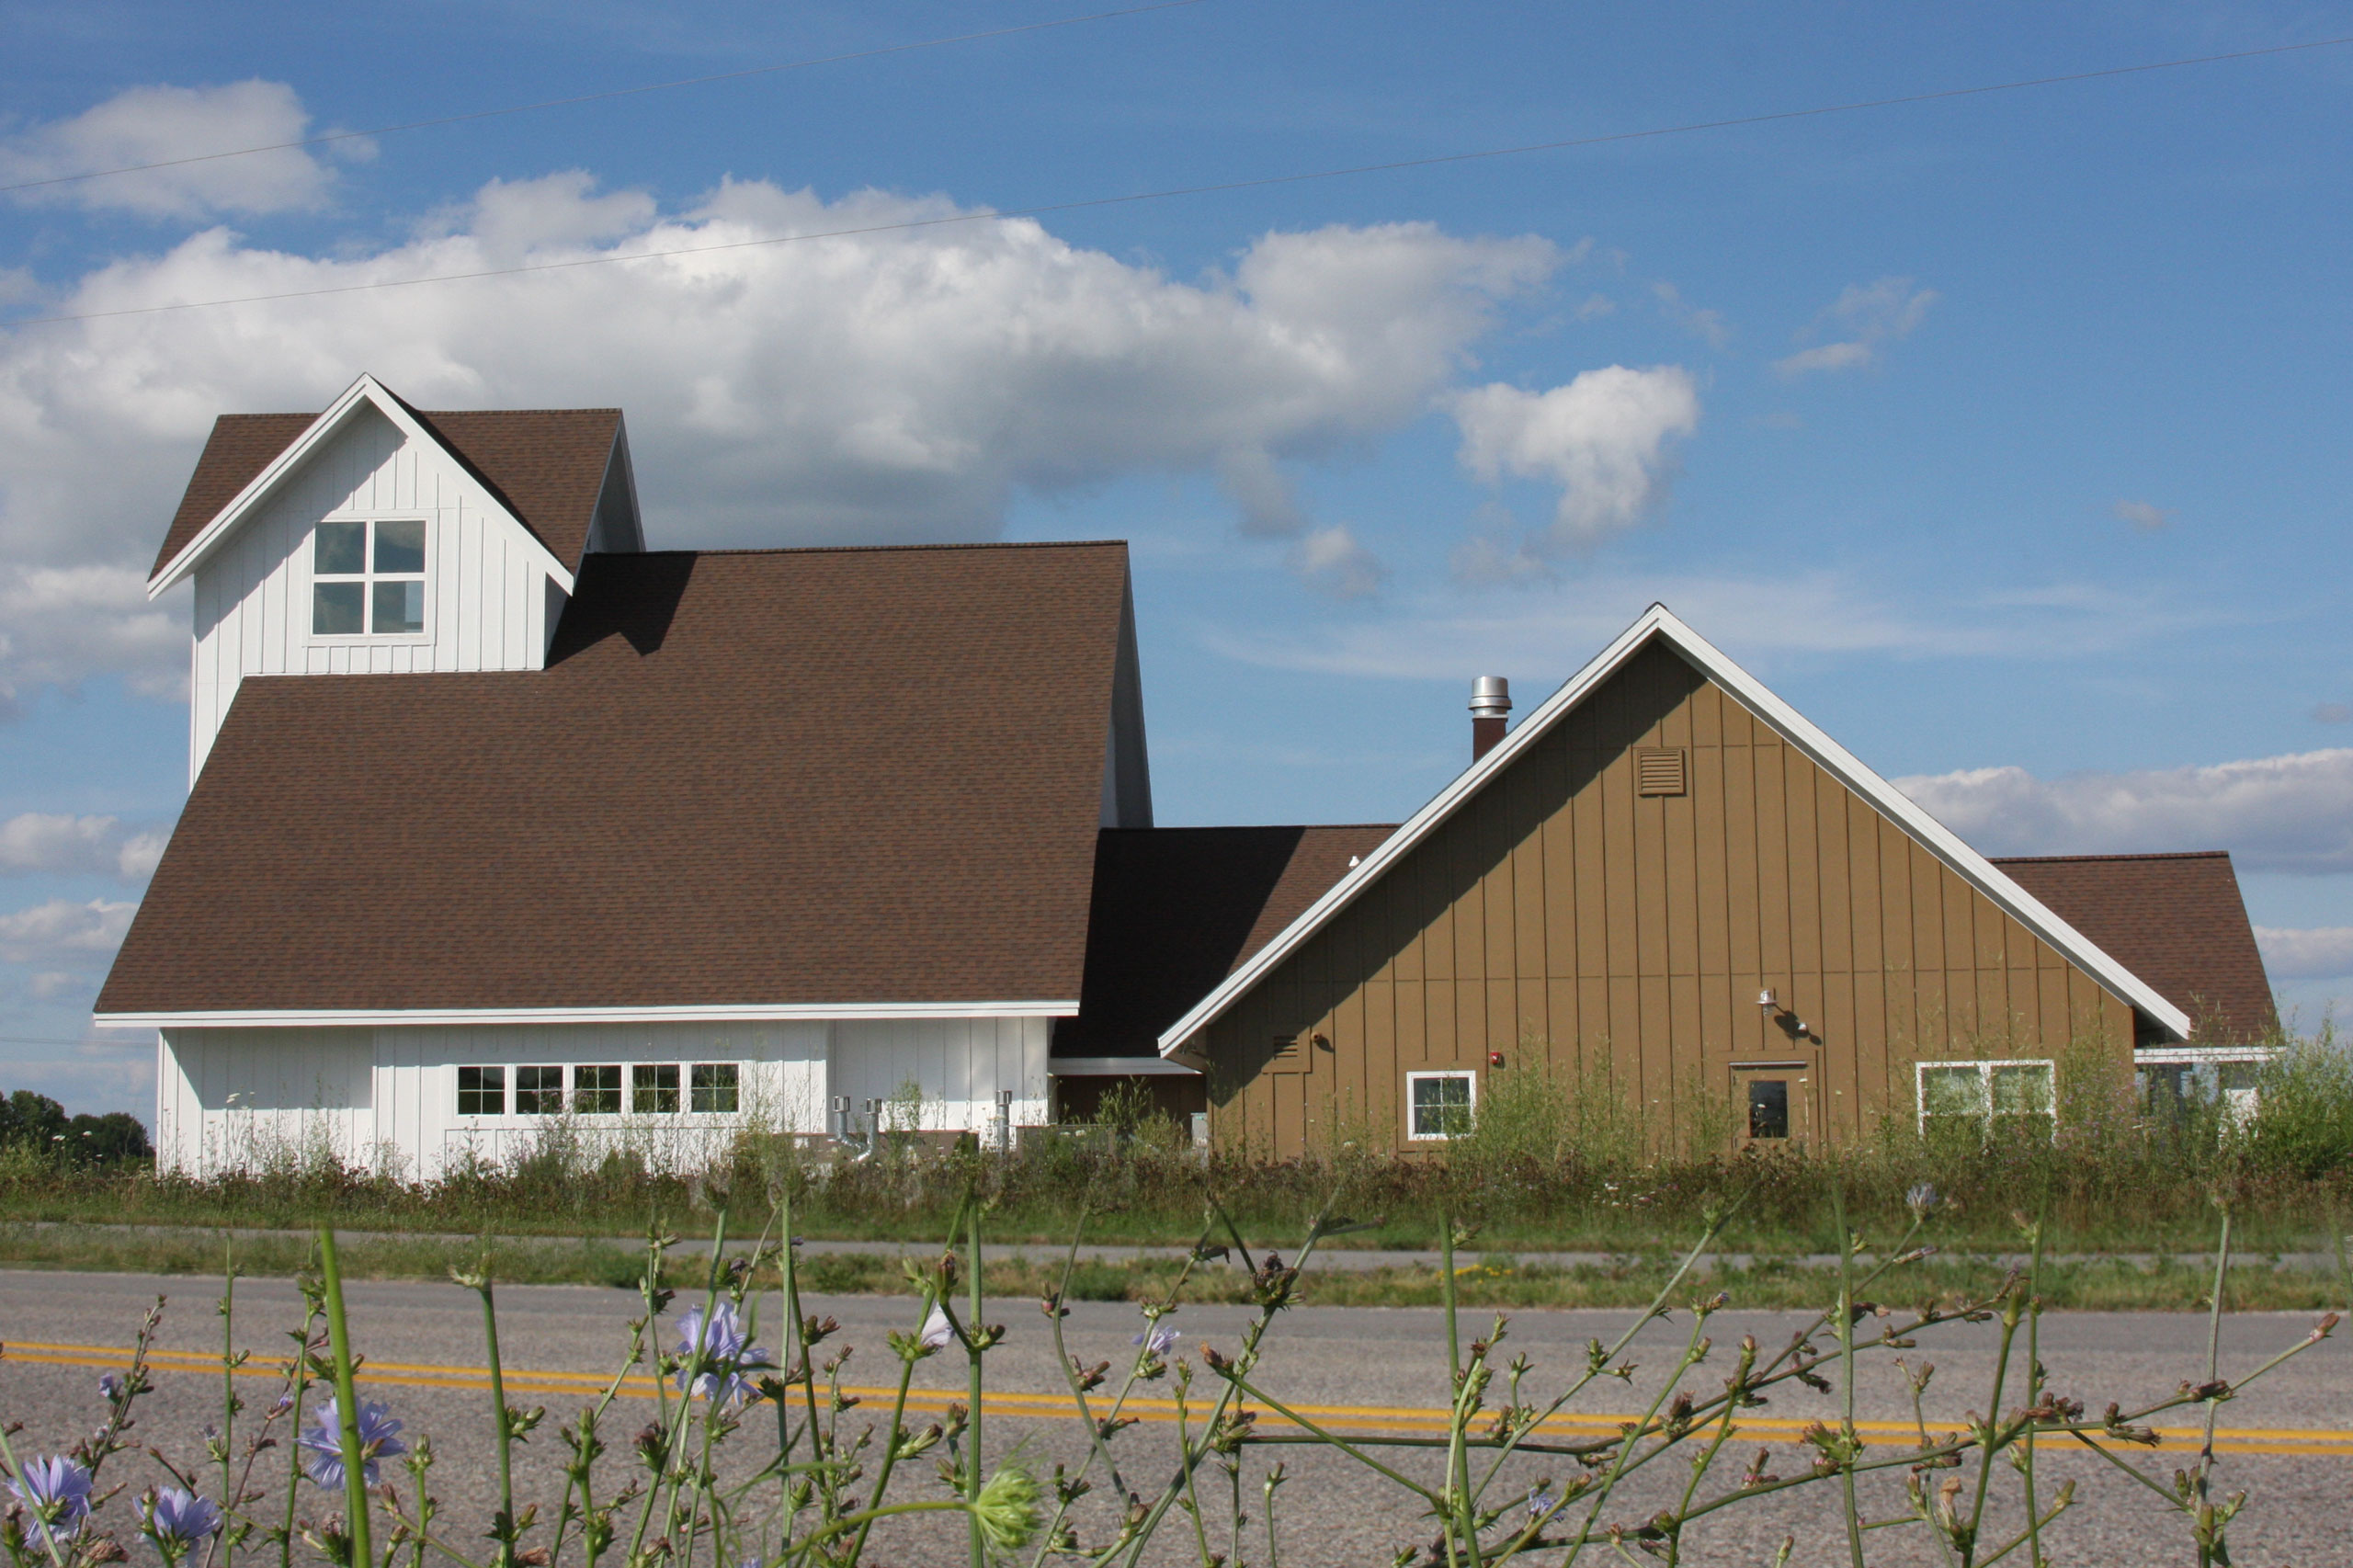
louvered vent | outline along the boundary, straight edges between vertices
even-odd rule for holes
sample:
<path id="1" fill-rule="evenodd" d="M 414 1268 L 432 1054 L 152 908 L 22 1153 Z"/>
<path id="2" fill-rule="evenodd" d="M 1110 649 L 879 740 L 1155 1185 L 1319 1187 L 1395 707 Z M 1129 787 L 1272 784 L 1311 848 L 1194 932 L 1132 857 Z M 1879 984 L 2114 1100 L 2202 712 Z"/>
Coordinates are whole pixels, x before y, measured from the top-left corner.
<path id="1" fill-rule="evenodd" d="M 1638 748 L 1635 758 L 1638 794 L 1644 797 L 1680 796 L 1687 793 L 1686 752 L 1679 748 Z"/>

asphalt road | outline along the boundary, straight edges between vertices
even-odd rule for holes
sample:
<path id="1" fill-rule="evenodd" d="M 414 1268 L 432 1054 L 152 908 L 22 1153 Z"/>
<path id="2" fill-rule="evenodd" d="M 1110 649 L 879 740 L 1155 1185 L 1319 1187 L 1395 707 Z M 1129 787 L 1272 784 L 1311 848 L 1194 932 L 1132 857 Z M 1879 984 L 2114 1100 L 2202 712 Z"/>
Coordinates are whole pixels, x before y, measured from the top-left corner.
<path id="1" fill-rule="evenodd" d="M 120 1361 L 143 1308 L 168 1294 L 154 1394 L 143 1403 L 136 1437 L 189 1465 L 220 1402 L 218 1288 L 177 1276 L 0 1274 L 0 1417 L 24 1422 L 17 1454 L 55 1452 L 99 1419 L 98 1371 Z M 2353 1363 L 2343 1339 L 2324 1342 L 2222 1408 L 2222 1489 L 2250 1494 L 2231 1539 L 2238 1564 L 2353 1564 Z M 494 1498 L 478 1303 L 457 1286 L 371 1281 L 351 1289 L 354 1337 L 371 1364 L 363 1392 L 391 1403 L 413 1437 L 430 1433 L 438 1460 L 431 1488 L 461 1537 L 477 1537 Z M 1283 1314 L 1257 1381 L 1276 1399 L 1336 1428 L 1358 1432 L 1425 1432 L 1448 1397 L 1442 1314 L 1431 1309 L 1305 1308 Z M 554 1427 L 585 1402 L 589 1374 L 610 1374 L 624 1349 L 634 1295 L 588 1287 L 511 1287 L 499 1292 L 501 1335 L 512 1400 L 548 1406 L 548 1423 L 523 1451 L 517 1494 L 552 1502 L 560 1483 Z M 1241 1555 L 1266 1568 L 1259 1477 L 1279 1458 L 1291 1477 L 1276 1496 L 1282 1563 L 1386 1564 L 1402 1545 L 1428 1534 L 1409 1494 L 1341 1454 L 1292 1445 L 1247 1450 L 1241 1460 L 1250 1529 Z M 2204 1374 L 2204 1319 L 2188 1314 L 2065 1313 L 2044 1319 L 2041 1354 L 2055 1386 L 2091 1406 L 2148 1403 Z M 2045 1450 L 2043 1487 L 2077 1480 L 2081 1499 L 2045 1539 L 2054 1562 L 2192 1562 L 2187 1527 L 2156 1498 L 2089 1455 Z M 1083 1457 L 1085 1435 L 1069 1414 L 1046 1323 L 1033 1301 L 991 1303 L 1009 1335 L 990 1358 L 990 1390 L 1009 1399 L 987 1417 L 991 1455 L 1016 1446 L 1040 1469 Z M 1808 1490 L 1727 1510 L 1687 1538 L 1687 1562 L 1767 1564 L 1785 1533 L 1798 1537 L 1794 1564 L 1847 1562 L 1830 1497 Z M 1527 1387 L 1544 1400 L 1584 1363 L 1586 1339 L 1623 1332 L 1627 1312 L 1529 1311 L 1513 1316 L 1506 1349 L 1533 1362 Z M 1937 1328 L 1906 1358 L 1937 1366 L 1927 1401 L 1932 1424 L 1988 1407 L 1996 1336 L 1991 1324 Z M 910 1326 L 912 1301 L 838 1296 L 809 1300 L 809 1310 L 838 1318 L 854 1353 L 845 1384 L 870 1390 L 896 1375 L 883 1332 Z M 1681 1313 L 1637 1340 L 1633 1381 L 1597 1385 L 1573 1408 L 1587 1419 L 1644 1405 L 1689 1331 Z M 290 1283 L 240 1282 L 236 1338 L 260 1364 L 280 1358 L 301 1307 Z M 1175 1437 L 1165 1382 L 1113 1448 L 1132 1484 L 1148 1491 L 1167 1478 Z M 1142 1320 L 1131 1306 L 1079 1302 L 1065 1325 L 1072 1352 L 1123 1366 Z M 871 1563 L 962 1562 L 961 1524 L 938 1514 L 878 1531 Z M 2235 1377 L 2306 1334 L 2304 1316 L 2248 1313 L 2225 1321 L 2222 1375 Z M 1777 1471 L 1795 1472 L 1794 1425 L 1838 1414 L 1834 1399 L 1788 1384 L 1745 1430 L 1773 1447 Z M 1886 1354 L 1868 1358 L 1857 1387 L 1859 1421 L 1901 1423 L 1911 1415 L 1904 1376 Z M 1719 1350 L 1693 1384 L 1712 1391 L 1730 1346 L 1745 1332 L 1778 1346 L 1802 1320 L 1791 1314 L 1722 1312 L 1711 1324 Z M 1185 1332 L 1178 1351 L 1235 1347 L 1246 1309 L 1192 1305 L 1170 1321 Z M 1679 1492 L 1688 1471 L 1670 1459 L 1621 1491 L 1607 1517 L 1633 1523 Z M 630 1463 L 627 1440 L 653 1407 L 632 1394 L 608 1424 L 604 1489 L 619 1486 Z M 963 1363 L 944 1355 L 918 1365 L 919 1404 L 933 1410 L 962 1390 Z M 1915 1526 L 1870 1537 L 1873 1564 L 1937 1561 Z M 1211 1550 L 1231 1553 L 1222 1474 L 1203 1471 Z M 1197 1562 L 1190 1521 L 1172 1516 L 1149 1561 Z M 1516 1484 L 1566 1472 L 1565 1460 L 1528 1458 L 1505 1471 Z M 1105 1488 L 1080 1506 L 1082 1540 L 1106 1539 Z M 1701 1494 L 1725 1490 L 1756 1450 L 1743 1439 Z M 118 1458 L 132 1494 L 160 1473 L 144 1457 Z M 1435 1467 L 1420 1451 L 1381 1449 L 1400 1471 L 1428 1477 Z M 2163 1480 L 2192 1452 L 2177 1446 L 2139 1462 Z M 1866 1504 L 1873 1518 L 1899 1511 L 1898 1483 L 1883 1483 Z M 251 1420 L 276 1391 L 256 1377 L 243 1383 Z M 336 1506 L 305 1483 L 297 1506 L 309 1517 Z M 921 1460 L 902 1496 L 940 1495 Z M 101 1516 L 129 1524 L 129 1493 Z M 1464 1337 L 1487 1331 L 1487 1316 L 1465 1315 Z M 1997 1471 L 1996 1495 L 2015 1495 L 2016 1478 Z M 773 1429 L 753 1421 L 738 1442 Z M 2188 1429 L 2194 1413 L 2158 1422 Z M 1873 1440 L 1903 1445 L 1892 1427 Z"/>

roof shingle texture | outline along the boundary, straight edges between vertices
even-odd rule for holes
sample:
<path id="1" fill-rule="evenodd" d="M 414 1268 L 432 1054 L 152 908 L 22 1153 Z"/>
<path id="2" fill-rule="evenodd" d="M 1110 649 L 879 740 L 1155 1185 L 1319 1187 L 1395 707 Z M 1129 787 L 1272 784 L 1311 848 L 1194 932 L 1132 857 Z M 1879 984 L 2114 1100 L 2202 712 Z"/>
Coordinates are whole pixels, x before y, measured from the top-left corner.
<path id="1" fill-rule="evenodd" d="M 2278 1025 L 2273 996 L 2229 856 L 2215 852 L 1995 858 L 1992 862 L 2057 915 L 2191 1017 L 2194 1043 L 2219 1044 L 2263 1039 Z"/>
<path id="2" fill-rule="evenodd" d="M 473 475 L 489 488 L 568 570 L 581 561 L 621 417 L 620 409 L 430 412 L 409 410 Z M 223 415 L 217 419 L 151 570 L 151 577 L 169 564 L 220 511 L 309 427 L 318 415 L 304 414 Z"/>
<path id="3" fill-rule="evenodd" d="M 1097 544 L 590 556 L 544 672 L 253 677 L 243 685 L 97 1003 L 100 1012 L 561 1007 L 1074 999 L 1079 996 L 1108 716 L 1128 565 L 1124 545 Z"/>
<path id="4" fill-rule="evenodd" d="M 1394 831 L 1392 824 L 1361 825 L 1124 829 L 1104 830 L 1097 851 L 1084 992 L 1078 1017 L 1057 1027 L 1053 1050 L 1059 1057 L 1156 1056 L 1158 1035 L 1275 937 L 1347 872 L 1352 858 L 1368 854 Z"/>

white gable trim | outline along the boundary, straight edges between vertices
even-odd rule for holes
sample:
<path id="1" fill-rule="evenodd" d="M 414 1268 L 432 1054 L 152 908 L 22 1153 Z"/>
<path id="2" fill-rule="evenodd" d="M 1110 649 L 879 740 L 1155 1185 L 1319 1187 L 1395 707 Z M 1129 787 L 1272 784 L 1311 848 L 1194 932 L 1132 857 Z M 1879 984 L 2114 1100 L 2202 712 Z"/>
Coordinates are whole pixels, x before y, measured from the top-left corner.
<path id="1" fill-rule="evenodd" d="M 363 403 L 374 408 L 402 431 L 408 439 L 440 452 L 463 471 L 463 461 L 415 419 L 399 399 L 365 372 L 234 497 L 149 582 L 148 596 L 152 602 L 185 577 L 307 460 L 313 451 L 338 431 Z M 545 571 L 568 596 L 575 587 L 570 566 L 557 560 L 531 530 L 485 488 L 480 493 L 480 505 L 486 514 L 502 520 L 537 553 Z"/>
<path id="2" fill-rule="evenodd" d="M 996 1017 L 1074 1017 L 1078 1011 L 1077 1000 L 995 1001 L 847 1004 L 756 1004 L 625 1007 L 247 1010 L 95 1014 L 96 1023 L 106 1028 L 270 1028 L 433 1026 L 438 1027 L 519 1024 L 817 1021 Z"/>
<path id="3" fill-rule="evenodd" d="M 2118 996 L 2182 1040 L 2192 1029 L 2189 1017 L 2064 921 L 1662 606 L 1656 603 L 1485 755 L 1442 790 L 1267 944 L 1159 1037 L 1162 1055 L 1174 1055 L 1336 916 L 1390 867 L 1416 846 L 1479 790 L 1655 638 L 1663 639 L 1688 662 L 1735 696 L 1784 739 L 1894 821 L 1977 890 Z"/>

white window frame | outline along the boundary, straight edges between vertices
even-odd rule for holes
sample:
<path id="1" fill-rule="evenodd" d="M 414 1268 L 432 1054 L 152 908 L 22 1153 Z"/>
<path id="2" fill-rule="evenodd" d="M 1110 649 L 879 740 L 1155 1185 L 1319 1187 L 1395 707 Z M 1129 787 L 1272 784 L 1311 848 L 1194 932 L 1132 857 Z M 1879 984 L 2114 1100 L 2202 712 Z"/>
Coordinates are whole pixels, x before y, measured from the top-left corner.
<path id="1" fill-rule="evenodd" d="M 507 1118 L 511 1098 L 510 1069 L 506 1063 L 465 1062 L 452 1065 L 450 1081 L 452 1093 L 450 1103 L 455 1119 L 466 1122 L 481 1121 L 495 1118 L 503 1122 Z M 464 1074 L 470 1072 L 498 1074 L 499 1110 L 494 1111 L 469 1111 L 462 1108 L 464 1096 L 470 1092 L 480 1093 L 483 1090 L 469 1091 L 464 1085 Z"/>
<path id="2" fill-rule="evenodd" d="M 1474 1069 L 1447 1069 L 1443 1070 L 1410 1071 L 1405 1074 L 1406 1085 L 1404 1111 L 1405 1137 L 1409 1142 L 1442 1142 L 1450 1141 L 1456 1134 L 1446 1132 L 1420 1132 L 1416 1129 L 1415 1086 L 1420 1081 L 1459 1079 L 1467 1081 L 1470 1091 L 1468 1111 L 1475 1118 L 1480 1076 Z"/>
<path id="3" fill-rule="evenodd" d="M 2055 1059 L 1984 1059 L 1981 1060 L 1927 1060 L 1915 1062 L 1915 1101 L 1918 1131 L 1924 1135 L 1930 1113 L 1927 1109 L 1926 1085 L 1930 1072 L 1975 1069 L 1978 1085 L 1977 1109 L 1966 1115 L 1977 1121 L 1982 1131 L 1990 1132 L 1995 1114 L 1993 1104 L 1993 1074 L 2000 1068 L 2041 1067 L 2049 1073 L 2049 1102 L 2042 1110 L 2014 1114 L 2047 1116 L 2055 1132 L 2058 1092 Z"/>
<path id="4" fill-rule="evenodd" d="M 304 596 L 303 610 L 311 644 L 327 646 L 364 646 L 415 644 L 430 642 L 434 621 L 434 518 L 413 509 L 394 512 L 339 513 L 322 517 L 313 527 L 304 554 L 303 572 L 310 593 Z M 374 589 L 378 582 L 421 582 L 421 627 L 414 631 L 376 632 L 366 629 L 372 624 Z M 380 523 L 415 522 L 423 528 L 425 561 L 419 573 L 379 573 L 375 567 L 376 536 Z M 316 588 L 324 584 L 357 583 L 360 586 L 362 630 L 357 632 L 321 632 L 316 631 Z M 328 524 L 358 524 L 363 526 L 360 574 L 322 574 L 318 570 L 319 529 Z"/>
<path id="5" fill-rule="evenodd" d="M 650 1119 L 670 1121 L 722 1122 L 743 1114 L 745 1102 L 754 1093 L 758 1062 L 745 1060 L 602 1060 L 551 1062 L 542 1057 L 519 1062 L 472 1062 L 449 1064 L 451 1108 L 457 1107 L 459 1076 L 461 1072 L 478 1071 L 500 1074 L 501 1110 L 494 1118 L 503 1123 L 564 1114 L 590 1118 L 597 1121 Z M 517 1108 L 520 1074 L 526 1068 L 541 1071 L 552 1068 L 560 1074 L 560 1112 L 522 1110 Z M 578 1105 L 584 1069 L 619 1069 L 620 1104 L 617 1110 L 583 1111 Z M 676 1110 L 659 1110 L 639 1105 L 639 1071 L 667 1069 L 676 1074 Z M 696 1094 L 706 1091 L 715 1097 L 722 1090 L 731 1088 L 736 1104 L 733 1110 L 699 1110 L 693 1106 Z M 699 1092 L 693 1082 L 696 1070 L 717 1068 L 733 1073 L 732 1085 L 708 1085 Z M 462 1125 L 493 1120 L 494 1113 L 452 1110 L 452 1119 Z"/>

